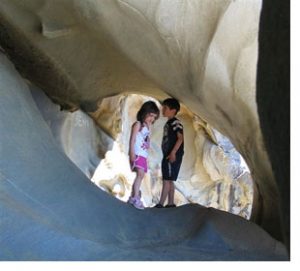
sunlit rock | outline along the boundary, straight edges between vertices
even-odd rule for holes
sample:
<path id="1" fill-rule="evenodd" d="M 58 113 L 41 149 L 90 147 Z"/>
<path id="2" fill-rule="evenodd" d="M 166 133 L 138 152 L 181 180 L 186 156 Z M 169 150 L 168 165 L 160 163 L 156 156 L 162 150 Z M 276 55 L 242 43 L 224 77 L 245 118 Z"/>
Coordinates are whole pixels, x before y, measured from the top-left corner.
<path id="1" fill-rule="evenodd" d="M 29 85 L 33 97 L 43 117 L 51 130 L 54 137 L 64 153 L 77 165 L 86 176 L 90 178 L 93 176 L 95 169 L 107 151 L 113 147 L 113 139 L 99 128 L 91 118 L 87 114 L 80 110 L 76 111 L 72 113 L 60 110 L 60 106 L 54 104 L 43 92 L 32 85 Z"/>
<path id="2" fill-rule="evenodd" d="M 135 173 L 131 171 L 129 166 L 128 147 L 131 126 L 136 119 L 136 114 L 142 103 L 151 98 L 144 96 L 134 95 L 118 96 L 104 99 L 95 113 L 90 114 L 94 119 L 79 110 L 73 113 L 63 112 L 40 92 L 31 86 L 33 95 L 45 119 L 63 150 L 74 163 L 99 187 L 123 201 L 127 201 L 130 195 Z M 253 196 L 253 185 L 251 181 L 242 185 L 240 180 L 246 178 L 241 176 L 244 172 L 240 156 L 228 139 L 215 130 L 211 129 L 206 123 L 183 106 L 178 116 L 184 124 L 185 148 L 185 155 L 179 177 L 176 184 L 175 204 L 180 205 L 191 203 L 198 203 L 204 206 L 212 207 L 234 213 L 250 219 Z M 149 170 L 142 183 L 142 199 L 146 206 L 150 207 L 156 204 L 159 200 L 162 187 L 161 164 L 162 155 L 160 147 L 163 128 L 166 119 L 162 117 L 152 126 L 151 146 L 149 160 Z M 252 176 L 247 174 L 249 180 Z M 93 124 L 95 120 L 98 125 Z"/>
<path id="3" fill-rule="evenodd" d="M 269 123 L 270 115 L 278 115 L 271 96 L 260 95 L 260 116 L 264 121 L 260 123 L 256 103 L 256 89 L 261 94 L 282 91 L 284 98 L 286 89 L 282 87 L 280 71 L 284 71 L 279 52 L 287 52 L 276 45 L 288 40 L 288 23 L 282 5 L 288 10 L 288 4 L 278 4 L 286 2 L 275 1 L 268 7 L 266 1 L 214 1 L 210 0 L 168 1 L 142 1 L 128 0 L 124 1 L 70 0 L 36 1 L 0 0 L 0 39 L 1 49 L 13 62 L 18 71 L 41 89 L 64 110 L 74 112 L 80 108 L 87 113 L 95 112 L 103 99 L 118 94 L 136 93 L 149 95 L 160 100 L 169 95 L 177 98 L 195 114 L 227 137 L 246 160 L 254 180 L 253 205 L 250 218 L 277 239 L 282 240 L 282 225 L 288 235 L 289 192 L 285 185 L 288 173 L 282 176 L 281 163 L 288 161 L 288 155 L 283 159 L 276 154 L 287 153 L 286 149 L 281 150 L 282 137 L 276 137 L 280 133 L 280 117 Z M 87 211 L 93 203 L 119 208 L 119 200 L 97 201 L 93 196 L 109 199 L 108 195 L 92 189 L 93 183 L 83 184 L 86 180 L 65 157 L 62 147 L 68 140 L 58 144 L 46 131 L 45 126 L 27 94 L 16 92 L 23 83 L 10 76 L 13 72 L 1 67 L 1 91 L 6 94 L 1 96 L 1 138 L 4 142 L 1 148 L 1 175 L 1 187 L 5 192 L 2 198 L 7 199 L 8 192 L 14 190 L 20 206 L 26 206 L 30 215 L 33 209 L 49 223 L 59 220 L 66 222 L 55 228 L 79 231 L 83 228 L 88 228 L 79 236 L 102 238 L 89 224 L 101 229 L 103 219 L 94 221 Z M 230 194 L 230 182 L 218 182 L 216 177 L 210 198 L 211 203 L 240 213 L 238 204 L 231 205 L 229 199 L 245 193 L 237 189 Z M 14 212 L 8 202 L 13 198 L 9 197 L 1 206 L 6 206 L 2 213 L 13 216 L 3 221 L 18 221 L 25 217 L 24 212 Z M 83 171 L 90 176 L 98 156 L 90 158 L 93 162 L 89 164 L 89 154 L 85 152 L 83 160 L 78 159 L 78 165 L 85 166 Z M 278 138 L 277 143 L 269 146 L 267 137 L 263 139 L 261 125 L 270 123 L 269 138 Z M 116 122 L 112 127 L 110 123 L 103 123 L 103 130 L 110 130 L 115 141 L 121 126 Z M 76 203 L 78 199 L 82 200 L 77 214 L 67 207 Z M 54 171 L 53 179 L 48 175 L 42 176 L 46 165 Z M 122 188 L 117 185 L 110 190 L 121 195 Z M 209 174 L 216 176 L 217 167 L 209 167 Z M 42 209 L 47 210 L 50 220 L 40 214 Z M 27 203 L 32 201 L 40 207 L 31 209 Z M 208 222 L 206 229 L 214 233 L 212 224 Z M 75 189 L 65 197 L 66 187 Z M 73 150 L 65 145 L 66 153 L 72 154 Z M 84 223 L 76 220 L 79 212 Z M 189 180 L 199 180 L 197 176 L 189 176 Z M 220 153 L 216 153 L 220 160 L 226 160 Z M 24 232 L 15 230 L 13 237 Z M 80 124 L 86 122 L 80 113 Z M 8 114 L 15 122 L 7 122 Z M 225 174 L 236 175 L 234 169 Z M 272 156 L 278 164 L 271 165 Z M 265 8 L 260 19 L 262 3 Z M 48 140 L 42 141 L 39 132 Z M 264 112 L 264 106 L 269 106 L 269 111 Z M 275 123 L 277 128 L 275 134 L 272 129 Z M 202 166 L 198 159 L 197 168 Z M 280 97 L 276 102 L 281 105 Z M 69 184 L 74 178 L 76 183 Z M 282 217 L 288 218 L 282 223 Z M 223 189 L 224 195 L 218 194 Z M 194 162 L 188 165 L 193 168 Z M 257 63 L 259 74 L 257 78 Z M 12 94 L 19 98 L 12 98 Z"/>
<path id="4" fill-rule="evenodd" d="M 205 206 L 210 206 L 238 214 L 243 210 L 243 216 L 250 218 L 253 195 L 245 191 L 253 191 L 251 182 L 247 187 L 241 186 L 237 180 L 244 172 L 240 162 L 240 156 L 229 141 L 219 133 L 203 126 L 203 122 L 183 106 L 178 116 L 182 121 L 184 125 L 186 153 L 176 186 L 175 204 L 179 205 L 190 203 L 198 203 Z M 135 95 L 120 96 L 104 99 L 101 104 L 99 110 L 91 114 L 100 127 L 104 127 L 105 131 L 115 139 L 113 147 L 106 152 L 98 166 L 92 179 L 98 186 L 122 200 L 127 202 L 135 175 L 129 168 L 128 147 L 131 126 L 136 119 L 136 114 L 142 103 L 151 98 Z M 146 175 L 142 184 L 142 199 L 146 206 L 153 206 L 158 202 L 162 187 L 161 164 L 162 155 L 160 147 L 163 128 L 166 119 L 161 117 L 154 125 L 152 131 L 149 161 L 149 171 Z M 217 134 L 217 143 L 213 142 L 208 133 Z M 77 155 L 81 156 L 80 146 L 73 145 L 74 150 L 78 149 Z M 250 206 L 249 212 L 245 212 L 246 206 Z M 208 147 L 210 154 L 205 154 Z M 73 161 L 73 156 L 69 156 Z"/>

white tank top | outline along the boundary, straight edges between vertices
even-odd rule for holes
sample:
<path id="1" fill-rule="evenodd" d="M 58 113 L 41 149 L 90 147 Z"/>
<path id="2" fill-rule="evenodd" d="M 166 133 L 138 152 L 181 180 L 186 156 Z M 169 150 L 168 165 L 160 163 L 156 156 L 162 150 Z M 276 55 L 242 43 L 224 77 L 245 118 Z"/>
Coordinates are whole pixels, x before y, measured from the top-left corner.
<path id="1" fill-rule="evenodd" d="M 148 150 L 150 146 L 150 132 L 147 126 L 142 126 L 140 130 L 136 135 L 136 138 L 134 148 L 135 155 L 142 156 L 146 158 L 148 157 Z"/>

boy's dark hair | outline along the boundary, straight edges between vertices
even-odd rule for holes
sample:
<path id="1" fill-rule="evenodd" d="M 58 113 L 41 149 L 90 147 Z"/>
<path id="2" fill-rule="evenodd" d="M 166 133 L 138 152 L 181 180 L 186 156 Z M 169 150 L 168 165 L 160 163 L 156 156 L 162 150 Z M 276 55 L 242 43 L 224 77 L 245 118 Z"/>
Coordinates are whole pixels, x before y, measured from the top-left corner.
<path id="1" fill-rule="evenodd" d="M 137 120 L 143 123 L 145 118 L 147 114 L 152 113 L 156 114 L 157 115 L 156 119 L 158 119 L 160 111 L 155 102 L 151 101 L 148 101 L 144 103 L 140 109 L 137 114 Z"/>
<path id="2" fill-rule="evenodd" d="M 171 109 L 175 109 L 176 111 L 176 115 L 180 110 L 180 104 L 178 100 L 174 98 L 169 98 L 165 99 L 162 103 L 162 105 L 168 106 Z"/>

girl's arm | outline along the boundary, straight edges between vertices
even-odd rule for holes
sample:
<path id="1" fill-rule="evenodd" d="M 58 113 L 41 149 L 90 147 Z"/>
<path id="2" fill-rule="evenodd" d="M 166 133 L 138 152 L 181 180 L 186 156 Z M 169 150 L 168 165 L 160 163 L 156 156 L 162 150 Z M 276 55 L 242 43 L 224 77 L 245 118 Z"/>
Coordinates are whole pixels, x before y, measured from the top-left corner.
<path id="1" fill-rule="evenodd" d="M 140 129 L 141 125 L 139 121 L 136 121 L 132 126 L 130 138 L 129 147 L 129 154 L 130 162 L 133 163 L 135 159 L 134 146 L 136 140 L 136 136 L 138 132 Z"/>

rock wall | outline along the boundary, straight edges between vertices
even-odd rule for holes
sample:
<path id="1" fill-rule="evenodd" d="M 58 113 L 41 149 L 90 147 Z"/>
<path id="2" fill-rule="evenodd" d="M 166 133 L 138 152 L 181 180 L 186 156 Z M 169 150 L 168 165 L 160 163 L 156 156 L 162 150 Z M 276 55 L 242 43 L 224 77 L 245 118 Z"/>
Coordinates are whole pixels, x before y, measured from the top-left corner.
<path id="1" fill-rule="evenodd" d="M 289 260 L 284 246 L 255 224 L 241 217 L 214 209 L 202 207 L 196 204 L 188 204 L 172 210 L 151 208 L 141 211 L 111 196 L 94 185 L 64 153 L 34 102 L 30 90 L 13 65 L 4 55 L 0 54 L 0 201 L 0 259 L 6 261 L 114 261 L 118 260 L 129 261 L 206 260 Z"/>
<path id="2" fill-rule="evenodd" d="M 258 37 L 259 23 L 262 1 L 258 0 L 248 1 L 213 1 L 209 0 L 169 1 L 146 1 L 124 0 L 103 1 L 89 0 L 85 1 L 75 0 L 34 1 L 0 0 L 0 44 L 22 74 L 47 93 L 50 98 L 64 109 L 72 111 L 80 108 L 87 112 L 95 112 L 103 98 L 122 93 L 146 94 L 158 99 L 168 96 L 175 96 L 192 111 L 227 137 L 246 160 L 255 183 L 253 206 L 251 219 L 260 225 L 279 240 L 282 236 L 278 189 L 262 135 L 257 113 L 256 96 L 256 70 L 258 55 Z M 267 29 L 276 28 L 276 24 L 268 24 Z"/>
<path id="3" fill-rule="evenodd" d="M 277 0 L 275 1 L 264 1 L 261 15 L 259 36 L 260 44 L 259 50 L 260 54 L 258 62 L 257 91 L 257 97 L 258 111 L 260 119 L 260 124 L 264 138 L 264 140 L 272 165 L 272 169 L 275 175 L 280 198 L 282 234 L 288 250 L 290 246 L 290 145 L 290 47 L 290 2 L 286 1 L 282 2 Z"/>
<path id="4" fill-rule="evenodd" d="M 228 211 L 250 219 L 253 196 L 253 186 L 251 176 L 243 170 L 240 161 L 240 154 L 236 155 L 236 161 L 233 155 L 221 148 L 222 144 L 214 143 L 213 138 L 208 135 L 216 133 L 202 120 L 182 105 L 178 115 L 184 126 L 185 154 L 178 180 L 175 184 L 176 188 L 175 202 L 179 205 L 190 203 L 195 203 Z M 119 132 L 115 137 L 116 141 L 113 149 L 109 151 L 102 161 L 93 178 L 94 182 L 101 187 L 102 183 L 108 191 L 114 191 L 118 186 L 121 193 L 115 192 L 118 197 L 124 201 L 128 200 L 135 175 L 130 170 L 128 161 L 128 145 L 131 126 L 136 119 L 136 114 L 142 103 L 152 98 L 144 96 L 132 95 L 104 99 L 100 106 L 99 112 L 92 114 L 101 127 L 102 120 L 106 124 L 108 117 L 102 112 L 109 112 L 111 129 Z M 160 117 L 152 127 L 151 146 L 149 160 L 149 171 L 142 184 L 142 198 L 146 206 L 152 206 L 158 203 L 162 186 L 161 165 L 162 154 L 160 149 L 163 127 L 167 119 Z M 114 135 L 113 131 L 108 133 Z M 110 185 L 110 180 L 114 180 Z"/>
<path id="5" fill-rule="evenodd" d="M 154 98 L 138 95 L 121 95 L 104 99 L 96 112 L 89 115 L 79 110 L 72 113 L 60 111 L 59 106 L 54 104 L 46 97 L 42 91 L 31 86 L 33 96 L 36 102 L 58 143 L 69 158 L 98 186 L 107 192 L 126 202 L 130 194 L 135 175 L 129 168 L 128 145 L 131 126 L 136 119 L 136 113 L 143 102 Z M 184 125 L 185 145 L 185 156 L 176 186 L 175 204 L 180 205 L 191 203 L 197 203 L 201 205 L 227 211 L 241 216 L 250 219 L 253 200 L 253 185 L 251 175 L 242 167 L 240 154 L 236 152 L 229 140 L 213 129 L 206 123 L 182 105 L 178 116 Z M 158 203 L 162 187 L 161 164 L 162 155 L 160 147 L 165 118 L 160 117 L 152 128 L 151 145 L 149 160 L 149 171 L 142 184 L 142 199 L 148 208 Z M 160 103 L 156 102 L 160 108 Z"/>

